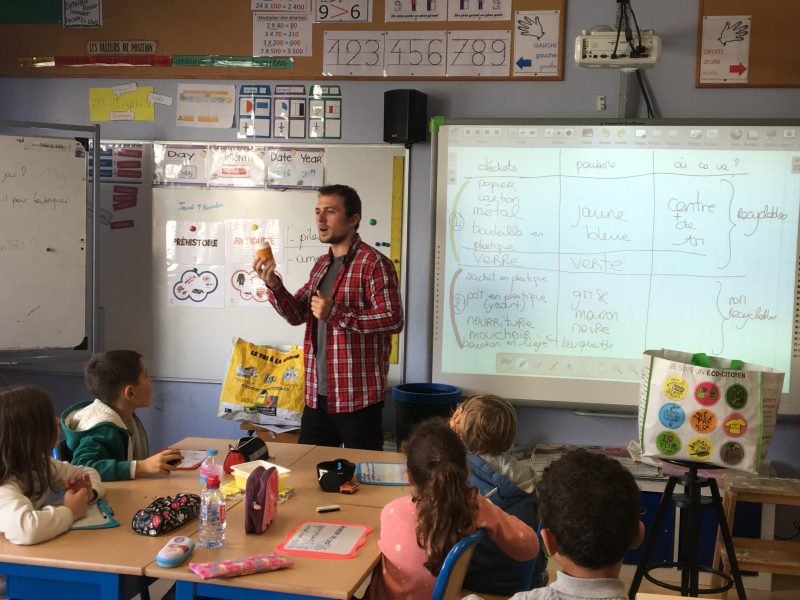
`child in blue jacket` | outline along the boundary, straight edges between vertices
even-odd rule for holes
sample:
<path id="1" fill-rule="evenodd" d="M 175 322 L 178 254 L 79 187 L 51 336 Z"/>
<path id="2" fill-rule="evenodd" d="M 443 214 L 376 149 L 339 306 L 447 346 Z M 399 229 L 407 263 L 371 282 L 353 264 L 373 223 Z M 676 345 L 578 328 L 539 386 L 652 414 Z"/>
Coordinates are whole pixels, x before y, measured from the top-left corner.
<path id="1" fill-rule="evenodd" d="M 534 491 L 536 480 L 531 466 L 506 454 L 513 444 L 516 433 L 517 421 L 515 410 L 509 401 L 494 395 L 471 396 L 457 408 L 450 421 L 451 428 L 459 434 L 468 451 L 469 483 L 478 489 L 481 494 L 507 513 L 517 517 L 535 530 L 538 524 L 537 507 L 538 501 Z M 536 563 L 536 568 L 530 585 L 525 581 L 528 564 L 510 559 L 489 539 L 476 546 L 463 588 L 488 594 L 509 595 L 519 591 L 547 585 L 546 559 L 542 553 Z"/>

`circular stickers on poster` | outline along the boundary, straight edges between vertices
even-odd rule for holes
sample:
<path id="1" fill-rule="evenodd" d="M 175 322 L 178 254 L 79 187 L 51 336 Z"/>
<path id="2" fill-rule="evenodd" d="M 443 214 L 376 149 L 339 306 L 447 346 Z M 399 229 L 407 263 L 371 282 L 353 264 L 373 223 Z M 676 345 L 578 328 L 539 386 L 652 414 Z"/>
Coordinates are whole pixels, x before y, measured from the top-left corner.
<path id="1" fill-rule="evenodd" d="M 694 399 L 700 404 L 704 406 L 714 406 L 720 398 L 720 391 L 718 386 L 712 382 L 708 381 L 706 382 L 702 382 L 697 385 L 694 390 Z"/>
<path id="2" fill-rule="evenodd" d="M 713 448 L 711 441 L 704 437 L 696 437 L 687 443 L 687 452 L 692 460 L 701 461 L 707 461 L 711 456 Z"/>
<path id="3" fill-rule="evenodd" d="M 662 425 L 671 429 L 676 429 L 682 426 L 685 421 L 685 411 L 681 406 L 675 403 L 665 403 L 659 410 L 659 419 Z"/>
<path id="4" fill-rule="evenodd" d="M 734 441 L 730 441 L 723 444 L 720 449 L 720 457 L 723 463 L 730 466 L 735 466 L 742 462 L 745 454 L 744 446 L 738 442 Z"/>
<path id="5" fill-rule="evenodd" d="M 706 409 L 699 409 L 692 414 L 690 421 L 692 428 L 699 433 L 703 434 L 707 434 L 715 430 L 717 426 L 717 416 L 713 411 Z"/>
<path id="6" fill-rule="evenodd" d="M 660 453 L 665 456 L 672 456 L 676 454 L 680 451 L 682 446 L 681 441 L 677 434 L 672 431 L 664 431 L 656 436 L 656 447 L 659 452 Z"/>
<path id="7" fill-rule="evenodd" d="M 726 389 L 725 396 L 726 402 L 732 409 L 737 410 L 744 408 L 748 400 L 748 393 L 746 388 L 739 384 L 735 384 Z"/>
<path id="8" fill-rule="evenodd" d="M 723 420 L 722 426 L 726 434 L 730 437 L 740 437 L 746 434 L 748 427 L 748 423 L 744 415 L 738 412 L 733 412 Z"/>
<path id="9" fill-rule="evenodd" d="M 676 401 L 682 400 L 686 395 L 688 391 L 688 385 L 685 379 L 679 375 L 670 375 L 665 378 L 663 385 L 664 394 L 671 400 Z"/>

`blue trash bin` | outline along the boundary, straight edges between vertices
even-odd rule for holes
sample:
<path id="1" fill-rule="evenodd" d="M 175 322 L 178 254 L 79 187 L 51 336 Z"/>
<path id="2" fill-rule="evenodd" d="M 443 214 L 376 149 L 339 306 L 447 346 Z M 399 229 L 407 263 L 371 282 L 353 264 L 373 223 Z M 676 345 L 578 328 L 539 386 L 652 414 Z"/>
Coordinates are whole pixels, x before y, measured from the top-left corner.
<path id="1" fill-rule="evenodd" d="M 462 400 L 461 388 L 446 384 L 426 383 L 409 383 L 398 385 L 392 389 L 391 396 L 395 404 L 395 431 L 398 450 L 410 431 L 413 425 L 428 418 L 436 416 L 448 417 Z"/>

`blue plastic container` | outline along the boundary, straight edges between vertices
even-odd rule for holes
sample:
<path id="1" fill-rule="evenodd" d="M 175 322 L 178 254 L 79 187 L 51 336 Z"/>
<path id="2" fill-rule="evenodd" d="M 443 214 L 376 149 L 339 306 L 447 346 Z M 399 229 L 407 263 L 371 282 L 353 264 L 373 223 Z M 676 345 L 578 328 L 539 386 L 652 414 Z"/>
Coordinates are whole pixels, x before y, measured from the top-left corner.
<path id="1" fill-rule="evenodd" d="M 414 424 L 431 417 L 438 416 L 448 417 L 462 400 L 462 394 L 460 388 L 447 384 L 425 383 L 408 383 L 395 386 L 390 393 L 395 405 L 395 433 L 399 450 Z"/>

